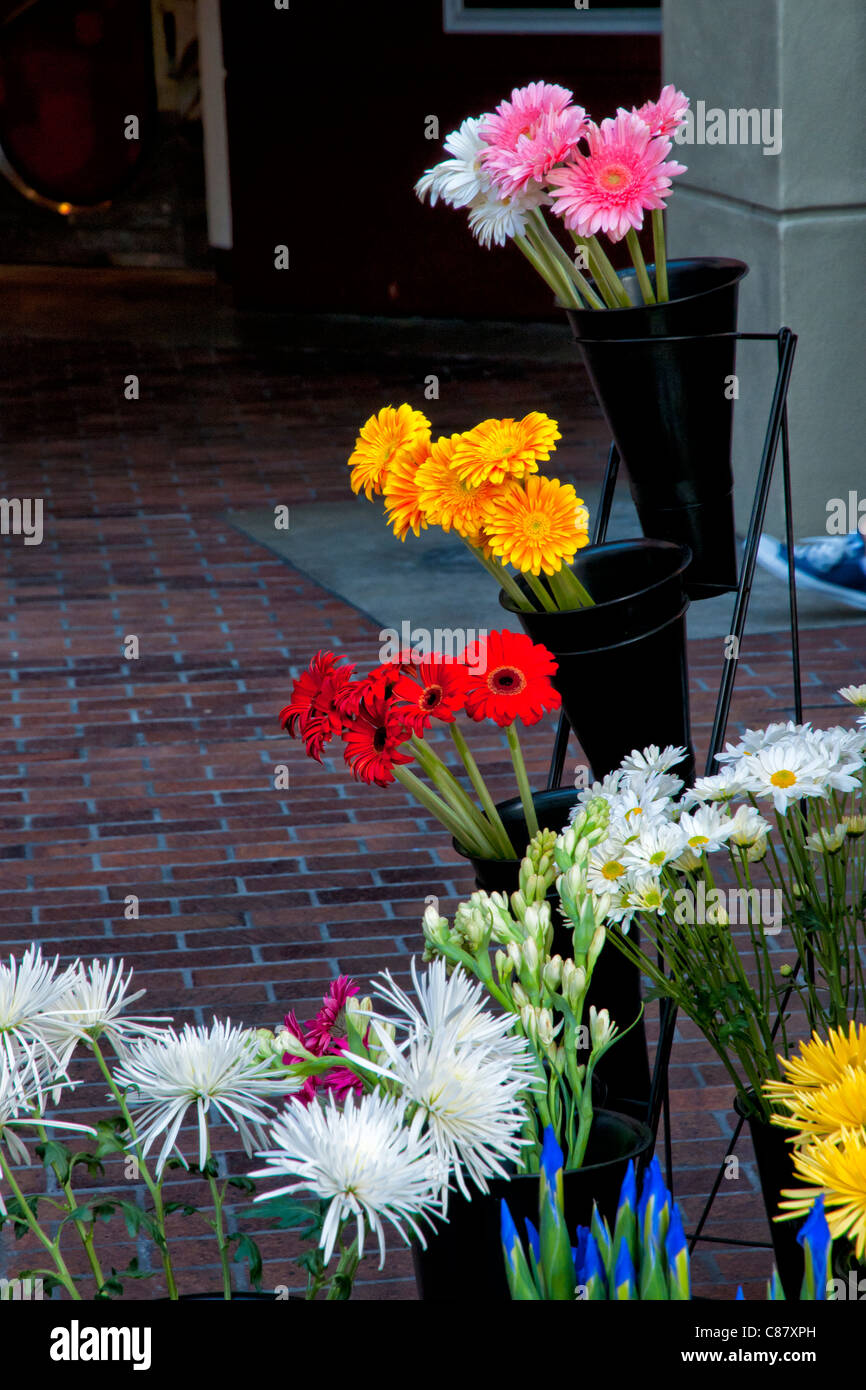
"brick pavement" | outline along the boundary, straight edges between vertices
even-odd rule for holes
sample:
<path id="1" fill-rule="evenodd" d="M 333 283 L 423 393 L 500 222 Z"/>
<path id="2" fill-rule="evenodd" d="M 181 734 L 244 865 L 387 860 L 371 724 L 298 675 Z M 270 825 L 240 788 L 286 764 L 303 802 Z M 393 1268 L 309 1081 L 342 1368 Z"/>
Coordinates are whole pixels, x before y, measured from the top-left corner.
<path id="1" fill-rule="evenodd" d="M 275 721 L 293 678 L 320 645 L 367 663 L 373 658 L 377 630 L 356 611 L 234 530 L 225 509 L 345 498 L 345 458 L 360 420 L 386 399 L 419 398 L 430 360 L 397 355 L 337 358 L 263 343 L 224 347 L 140 342 L 132 322 L 127 335 L 98 341 L 34 333 L 2 342 L 2 495 L 45 498 L 45 542 L 28 548 L 15 536 L 0 539 L 4 575 L 0 657 L 0 787 L 0 947 L 20 953 L 32 939 L 62 956 L 124 956 L 154 1011 L 201 1023 L 215 1012 L 255 1025 L 273 1025 L 288 1007 L 307 1015 L 336 973 L 404 972 L 418 942 L 424 896 L 435 892 L 449 913 L 473 884 L 443 833 L 400 790 L 357 787 L 332 760 L 319 769 L 279 732 Z M 588 386 L 576 370 L 536 363 L 498 373 L 495 361 L 438 364 L 452 417 L 510 413 L 518 389 L 530 407 L 556 414 L 565 437 L 559 467 L 584 484 L 600 476 L 605 438 Z M 688 1023 L 681 1023 L 672 1061 L 671 1092 L 677 1186 L 689 1222 L 695 1220 L 731 1127 L 730 1095 L 721 1066 Z M 807 717 L 834 722 L 837 685 L 863 676 L 864 628 L 846 624 L 802 635 Z M 732 721 L 752 725 L 790 714 L 789 642 L 777 635 L 746 638 Z M 694 1263 L 697 1290 L 731 1295 L 738 1279 L 759 1297 L 767 1256 L 706 1245 Z M 710 1229 L 715 1234 L 762 1241 L 767 1234 L 752 1168 L 745 1160 L 739 1182 L 725 1184 Z M 192 1292 L 218 1284 L 214 1251 L 198 1218 L 176 1216 L 183 1288 Z M 707 739 L 720 657 L 718 642 L 689 644 L 697 744 Z M 381 1273 L 368 1263 L 357 1297 L 413 1298 L 408 1254 L 397 1248 Z M 513 794 L 503 746 L 489 734 L 478 755 L 496 794 Z M 285 1235 L 265 1234 L 266 1286 L 290 1282 Z M 525 738 L 530 771 L 543 783 L 552 732 L 546 723 Z M 99 1104 L 103 1089 L 91 1076 L 79 1095 L 82 1115 Z M 135 1247 L 117 1229 L 110 1262 L 121 1266 Z M 275 791 L 272 772 L 277 762 L 290 766 L 290 792 Z M 124 400 L 123 378 L 134 371 L 140 378 L 140 400 Z M 159 1277 L 131 1288 L 132 1297 L 153 1297 L 161 1288 Z M 140 639 L 138 660 L 123 659 L 123 642 L 132 633 Z M 124 915 L 130 894 L 139 899 L 138 920 Z M 116 1164 L 105 1181 L 128 1189 Z M 230 1152 L 231 1170 L 244 1171 L 244 1155 Z M 171 1196 L 192 1191 L 183 1177 Z"/>

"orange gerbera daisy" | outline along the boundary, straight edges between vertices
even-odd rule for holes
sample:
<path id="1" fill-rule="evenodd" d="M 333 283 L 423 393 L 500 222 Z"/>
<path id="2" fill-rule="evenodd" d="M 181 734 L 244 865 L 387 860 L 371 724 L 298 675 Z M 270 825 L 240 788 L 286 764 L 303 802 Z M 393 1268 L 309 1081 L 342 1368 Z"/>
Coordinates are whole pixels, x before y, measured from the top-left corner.
<path id="1" fill-rule="evenodd" d="M 420 438 L 412 445 L 399 451 L 387 471 L 383 486 L 384 501 L 388 523 L 393 526 L 395 536 L 404 541 L 410 529 L 418 536 L 421 530 L 427 528 L 428 520 L 420 502 L 417 476 L 420 466 L 430 456 L 429 436 Z"/>
<path id="2" fill-rule="evenodd" d="M 484 530 L 493 554 L 522 572 L 553 574 L 559 571 L 563 563 L 571 563 L 577 550 L 588 545 L 588 511 L 572 485 L 535 475 L 526 479 L 524 486 L 509 488 L 491 501 L 484 514 Z"/>
<path id="3" fill-rule="evenodd" d="M 404 403 L 399 408 L 385 407 L 367 420 L 356 440 L 355 448 L 348 460 L 348 466 L 352 469 L 351 482 L 352 489 L 357 495 L 363 489 L 368 500 L 382 491 L 389 468 L 403 451 L 410 451 L 422 441 L 430 441 L 430 422 L 423 414 Z"/>
<path id="4" fill-rule="evenodd" d="M 485 482 L 498 484 L 510 477 L 520 479 L 537 470 L 539 460 L 547 460 L 561 435 L 556 422 L 543 413 L 532 412 L 521 419 L 486 420 L 464 434 L 455 450 L 454 465 L 461 479 L 477 486 Z"/>
<path id="5" fill-rule="evenodd" d="M 416 478 L 420 506 L 428 522 L 439 526 L 446 532 L 453 528 L 460 536 L 473 539 L 480 531 L 483 507 L 496 495 L 497 484 L 486 482 L 477 485 L 461 480 L 454 463 L 455 452 L 463 437 L 455 433 L 449 438 L 443 436 L 430 445 L 428 456 L 419 466 Z"/>

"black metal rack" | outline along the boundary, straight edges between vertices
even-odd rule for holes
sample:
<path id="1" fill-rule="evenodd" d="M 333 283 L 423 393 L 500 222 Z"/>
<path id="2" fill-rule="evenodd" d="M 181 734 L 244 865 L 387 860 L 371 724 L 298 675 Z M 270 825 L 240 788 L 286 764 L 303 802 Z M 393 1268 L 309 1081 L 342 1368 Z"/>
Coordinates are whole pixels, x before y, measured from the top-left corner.
<path id="1" fill-rule="evenodd" d="M 726 336 L 741 341 L 777 342 L 777 370 L 737 588 L 729 636 L 736 638 L 731 655 L 724 659 L 704 774 L 714 772 L 716 756 L 724 742 L 739 659 L 739 649 L 746 625 L 758 551 L 780 439 L 781 443 L 786 542 L 788 562 L 788 588 L 795 719 L 802 723 L 802 695 L 796 589 L 787 399 L 798 335 L 785 326 L 776 333 L 747 333 L 695 334 L 653 338 L 654 342 L 696 340 Z M 677 1010 L 670 999 L 661 1001 L 659 1034 L 646 1117 L 655 1136 L 663 1119 L 665 1165 L 668 1188 L 673 1192 L 673 1181 L 668 1080 L 668 1069 L 675 1030 Z M 604 543 L 621 460 L 616 446 L 612 442 L 604 475 L 601 497 L 593 528 L 592 545 Z M 549 790 L 559 787 L 564 766 L 570 727 L 564 712 L 560 715 L 547 784 Z M 716 1180 L 694 1234 L 690 1238 L 691 1250 L 698 1240 L 713 1240 L 701 1234 L 720 1186 L 727 1156 L 738 1140 L 744 1121 L 740 1118 L 731 1140 L 726 1143 L 726 1151 Z M 714 1243 L 765 1247 L 766 1242 L 718 1241 Z M 611 342 L 646 342 L 646 339 L 615 339 Z"/>

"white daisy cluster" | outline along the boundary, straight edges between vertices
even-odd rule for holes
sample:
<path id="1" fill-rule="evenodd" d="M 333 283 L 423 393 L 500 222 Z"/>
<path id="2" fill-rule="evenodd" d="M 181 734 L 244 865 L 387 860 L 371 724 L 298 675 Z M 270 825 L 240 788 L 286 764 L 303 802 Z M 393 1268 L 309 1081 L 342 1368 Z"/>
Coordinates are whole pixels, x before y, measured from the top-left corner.
<path id="1" fill-rule="evenodd" d="M 770 803 L 778 819 L 796 813 L 798 802 L 818 800 L 823 822 L 798 837 L 815 853 L 836 853 L 847 840 L 864 834 L 863 807 L 866 728 L 815 730 L 810 724 L 775 723 L 762 730 L 747 730 L 742 740 L 719 755 L 720 772 L 697 780 L 687 792 L 670 770 L 685 756 L 685 749 L 652 747 L 631 753 L 612 774 L 581 793 L 575 813 L 601 799 L 608 805 L 608 836 L 591 851 L 586 882 L 596 896 L 609 895 L 608 919 L 626 926 L 637 913 L 664 915 L 670 899 L 664 881 L 670 871 L 699 869 L 705 854 L 740 851 L 750 863 L 765 858 L 772 824 L 762 816 L 757 803 Z M 866 699 L 866 687 L 852 687 L 841 693 Z M 851 807 L 845 800 L 852 792 L 859 794 Z"/>
<path id="2" fill-rule="evenodd" d="M 525 1038 L 510 1036 L 512 1020 L 483 1009 L 484 988 L 458 967 L 449 977 L 444 960 L 436 960 L 421 977 L 411 963 L 414 999 L 385 971 L 375 994 L 395 1011 L 386 1015 L 368 1007 L 364 1012 L 370 1031 L 364 1057 L 342 1053 L 340 1063 L 376 1077 L 378 1087 L 356 1100 L 351 1094 L 341 1109 L 332 1096 L 327 1106 L 291 1104 L 270 1129 L 274 1147 L 260 1153 L 267 1165 L 252 1176 L 291 1177 L 294 1181 L 257 1197 L 257 1201 L 303 1190 L 330 1203 L 321 1242 L 326 1263 L 331 1257 L 344 1222 L 355 1220 L 362 1252 L 365 1227 L 377 1237 L 382 1261 L 385 1255 L 383 1219 L 407 1242 L 406 1225 L 424 1245 L 418 1219 L 445 1215 L 451 1179 L 468 1198 L 467 1178 L 484 1193 L 490 1176 L 507 1176 L 507 1164 L 517 1162 L 523 1142 L 519 1135 L 526 1118 L 523 1096 L 534 1080 Z"/>
<path id="3" fill-rule="evenodd" d="M 529 213 L 547 201 L 542 186 L 531 180 L 526 190 L 507 197 L 498 192 L 481 165 L 481 156 L 491 148 L 478 134 L 485 117 L 465 119 L 460 127 L 445 138 L 444 145 L 450 156 L 425 172 L 415 185 L 415 191 L 422 200 L 428 196 L 432 207 L 440 199 L 452 207 L 468 209 L 470 229 L 482 245 L 489 247 L 493 243 L 502 246 L 509 239 L 524 233 Z"/>

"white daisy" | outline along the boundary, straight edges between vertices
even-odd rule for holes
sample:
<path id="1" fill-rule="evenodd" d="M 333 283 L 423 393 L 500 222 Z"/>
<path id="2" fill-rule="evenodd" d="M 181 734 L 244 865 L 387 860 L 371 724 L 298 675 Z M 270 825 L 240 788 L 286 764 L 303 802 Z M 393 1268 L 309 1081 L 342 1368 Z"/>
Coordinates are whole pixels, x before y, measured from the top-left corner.
<path id="1" fill-rule="evenodd" d="M 771 825 L 762 817 L 756 808 L 743 804 L 738 807 L 730 822 L 729 842 L 743 848 L 749 848 L 768 833 L 771 829 Z"/>
<path id="2" fill-rule="evenodd" d="M 274 1075 L 271 1059 L 259 1059 L 257 1032 L 214 1019 L 212 1028 L 185 1026 L 179 1036 L 172 1027 L 164 1029 L 157 1037 L 141 1039 L 132 1044 L 113 1076 L 118 1088 L 126 1090 L 129 1108 L 140 1111 L 136 1127 L 145 1155 L 161 1133 L 166 1135 L 155 1166 L 159 1176 L 174 1146 L 188 1110 L 194 1105 L 198 1122 L 198 1164 L 203 1168 L 208 1154 L 207 1117 L 211 1108 L 240 1136 L 246 1152 L 252 1153 L 254 1141 L 264 1144 L 264 1125 L 273 1106 L 264 1098 L 270 1095 L 284 1095 L 299 1085 L 294 1078 Z"/>
<path id="3" fill-rule="evenodd" d="M 485 117 L 470 118 L 463 121 L 460 127 L 446 136 L 443 145 L 451 158 L 444 160 L 425 172 L 415 185 L 416 194 L 422 201 L 429 196 L 430 205 L 434 206 L 439 199 L 456 208 L 466 207 L 491 187 L 489 177 L 483 172 L 480 162 L 481 155 L 490 148 L 477 133 Z"/>
<path id="4" fill-rule="evenodd" d="M 651 823 L 641 828 L 636 839 L 630 840 L 623 850 L 623 862 L 627 868 L 643 873 L 649 873 L 658 879 L 664 866 L 679 857 L 685 847 L 685 836 L 680 825 L 669 822 Z"/>
<path id="5" fill-rule="evenodd" d="M 625 895 L 626 902 L 633 911 L 660 916 L 665 915 L 669 894 L 660 884 L 657 876 L 650 872 L 636 874 L 633 883 Z"/>
<path id="6" fill-rule="evenodd" d="M 775 743 L 757 751 L 744 761 L 742 771 L 744 787 L 759 797 L 771 797 L 776 811 L 783 816 L 791 804 L 805 797 L 821 797 L 827 794 L 830 765 L 805 738 L 789 739 Z"/>
<path id="7" fill-rule="evenodd" d="M 847 792 L 858 789 L 863 768 L 863 732 L 858 729 L 843 729 L 838 726 L 824 731 L 816 731 L 810 741 L 813 748 L 827 763 L 826 785 L 836 791 Z"/>
<path id="8" fill-rule="evenodd" d="M 669 745 L 662 750 L 656 745 L 650 745 L 641 751 L 636 749 L 622 759 L 620 766 L 623 771 L 644 773 L 657 772 L 667 772 L 686 757 L 686 748 Z"/>
<path id="9" fill-rule="evenodd" d="M 859 708 L 866 708 L 866 684 L 852 685 L 840 688 L 838 692 L 843 699 Z"/>
<path id="10" fill-rule="evenodd" d="M 808 835 L 805 839 L 805 845 L 811 852 L 835 854 L 842 849 L 848 834 L 847 826 L 843 823 L 839 823 L 829 831 L 822 827 Z"/>
<path id="11" fill-rule="evenodd" d="M 126 1008 L 146 993 L 144 989 L 128 994 L 133 974 L 132 970 L 124 977 L 124 962 L 93 960 L 87 967 L 76 961 L 71 985 L 53 1007 L 45 1011 L 44 1035 L 66 1065 L 80 1040 L 108 1038 L 119 1057 L 127 1051 L 127 1039 L 136 1036 L 161 1036 L 163 1029 L 148 1026 L 155 1023 L 165 1024 L 171 1020 L 151 1016 L 125 1015 Z"/>
<path id="12" fill-rule="evenodd" d="M 607 839 L 591 850 L 586 872 L 587 885 L 594 894 L 615 893 L 630 885 L 631 880 L 629 867 L 625 860 L 625 846 L 621 841 Z"/>
<path id="13" fill-rule="evenodd" d="M 694 784 L 687 794 L 687 799 L 691 802 L 728 802 L 741 795 L 743 790 L 736 765 L 726 765 L 720 773 L 696 779 Z"/>
<path id="14" fill-rule="evenodd" d="M 381 1269 L 385 1259 L 383 1219 L 388 1221 L 408 1245 L 405 1223 L 425 1247 L 427 1242 L 416 1218 L 423 1217 L 432 1226 L 431 1213 L 435 1210 L 437 1193 L 443 1182 L 443 1172 L 432 1151 L 431 1135 L 423 1130 L 424 1115 L 419 1111 L 410 1124 L 406 1122 L 406 1102 L 375 1092 L 362 1096 L 357 1105 L 351 1091 L 340 1108 L 331 1094 L 328 1104 L 291 1105 L 271 1124 L 269 1136 L 275 1147 L 258 1153 L 268 1164 L 251 1175 L 264 1178 L 294 1177 L 298 1180 L 256 1197 L 256 1202 L 305 1189 L 329 1204 L 320 1242 L 326 1264 L 330 1261 L 344 1220 L 356 1220 L 359 1256 L 363 1256 L 365 1231 L 378 1238 Z"/>
<path id="15" fill-rule="evenodd" d="M 717 754 L 716 759 L 720 764 L 729 763 L 744 757 L 748 757 L 778 742 L 787 740 L 796 735 L 808 734 L 812 732 L 811 723 L 797 724 L 792 721 L 772 723 L 762 730 L 747 729 L 741 742 L 737 745 L 727 744 L 725 751 Z"/>
<path id="16" fill-rule="evenodd" d="M 624 780 L 624 774 L 618 769 L 607 775 L 601 782 L 595 781 L 590 787 L 579 790 L 577 803 L 569 815 L 569 824 L 571 824 L 581 812 L 589 807 L 592 802 L 599 798 L 609 801 L 620 789 Z"/>
<path id="17" fill-rule="evenodd" d="M 618 835 L 623 839 L 633 837 L 644 825 L 666 821 L 669 816 L 670 801 L 668 797 L 656 795 L 656 788 L 651 785 L 644 790 L 625 789 L 610 799 L 610 831 L 612 839 Z"/>
<path id="18" fill-rule="evenodd" d="M 731 818 L 713 805 L 700 806 L 694 813 L 685 812 L 680 816 L 679 826 L 683 834 L 686 847 L 690 849 L 696 854 L 717 852 L 729 838 L 731 831 Z"/>
<path id="19" fill-rule="evenodd" d="M 529 213 L 544 202 L 544 195 L 538 185 L 531 185 L 527 190 L 511 195 L 500 195 L 491 187 L 489 191 L 482 193 L 470 203 L 469 218 L 470 229 L 480 244 L 489 248 L 493 244 L 504 246 L 508 240 L 525 233 Z"/>

